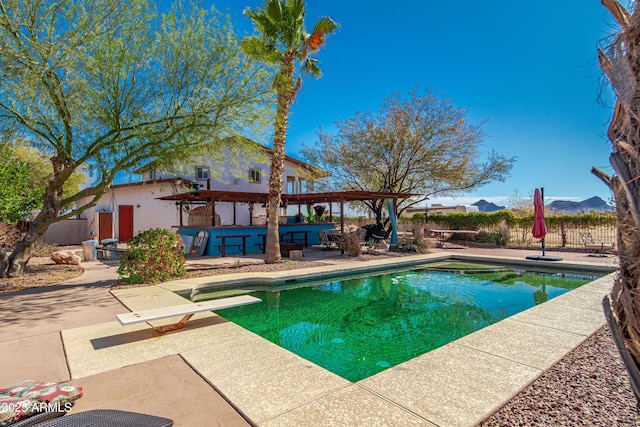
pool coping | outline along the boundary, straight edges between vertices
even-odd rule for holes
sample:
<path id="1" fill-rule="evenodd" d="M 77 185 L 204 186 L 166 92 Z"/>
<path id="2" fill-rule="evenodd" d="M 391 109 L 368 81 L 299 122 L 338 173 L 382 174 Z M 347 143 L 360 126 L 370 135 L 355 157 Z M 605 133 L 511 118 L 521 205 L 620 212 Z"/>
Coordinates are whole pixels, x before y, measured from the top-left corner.
<path id="1" fill-rule="evenodd" d="M 62 331 L 72 378 L 78 378 L 161 357 L 168 354 L 179 354 L 246 416 L 258 425 L 270 426 L 309 425 L 431 425 L 474 426 L 496 410 L 605 323 L 600 302 L 613 283 L 613 273 L 583 286 L 395 367 L 356 383 L 349 382 L 293 354 L 234 324 L 209 313 L 201 314 L 185 330 L 160 337 L 153 335 L 148 325 L 124 327 L 114 322 Z M 376 260 L 371 262 L 348 262 L 309 269 L 267 273 L 246 273 L 235 275 L 232 281 L 239 285 L 269 278 L 275 284 L 290 279 L 341 273 L 360 273 L 395 266 L 408 266 L 448 259 L 508 263 L 514 265 L 595 270 L 612 273 L 612 267 L 576 262 L 549 262 L 502 257 L 441 253 Z M 170 282 L 154 287 L 113 290 L 113 294 L 130 309 L 135 310 L 177 304 L 185 301 L 176 292 L 184 292 L 207 281 L 228 285 L 229 278 L 207 277 Z"/>
<path id="2" fill-rule="evenodd" d="M 596 272 L 609 273 L 618 269 L 609 265 L 580 263 L 564 261 L 552 262 L 526 259 L 467 254 L 463 255 L 440 253 L 438 254 L 425 254 L 368 261 L 365 265 L 361 262 L 348 262 L 337 264 L 332 264 L 330 270 L 325 266 L 308 268 L 297 270 L 289 270 L 273 272 L 239 273 L 230 278 L 226 275 L 218 277 L 209 276 L 165 282 L 159 285 L 165 289 L 181 294 L 189 293 L 195 289 L 202 291 L 206 289 L 212 290 L 231 285 L 235 286 L 244 285 L 257 285 L 261 284 L 270 285 L 282 284 L 286 281 L 309 279 L 320 280 L 326 277 L 347 275 L 355 273 L 359 274 L 397 267 L 410 267 L 433 262 L 449 260 L 459 261 L 492 262 L 498 261 L 502 264 L 526 267 L 542 267 L 549 270 L 577 269 L 582 270 L 587 264 L 590 270 Z"/>

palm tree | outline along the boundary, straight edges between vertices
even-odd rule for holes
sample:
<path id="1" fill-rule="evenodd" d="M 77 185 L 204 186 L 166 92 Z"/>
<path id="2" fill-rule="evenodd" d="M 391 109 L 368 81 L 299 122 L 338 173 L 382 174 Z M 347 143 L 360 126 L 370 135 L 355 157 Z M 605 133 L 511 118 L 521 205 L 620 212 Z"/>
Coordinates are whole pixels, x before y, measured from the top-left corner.
<path id="1" fill-rule="evenodd" d="M 593 173 L 609 186 L 614 193 L 617 213 L 617 235 L 620 270 L 609 297 L 611 306 L 624 339 L 625 352 L 630 353 L 636 361 L 627 365 L 636 396 L 640 399 L 640 379 L 631 372 L 637 372 L 640 361 L 640 187 L 638 179 L 640 175 L 640 10 L 637 6 L 630 13 L 616 0 L 600 0 L 619 24 L 620 30 L 609 42 L 608 46 L 598 52 L 601 67 L 607 76 L 617 96 L 616 105 L 608 132 L 613 148 L 610 160 L 616 174 L 612 176 L 597 168 L 593 168 Z"/>
<path id="2" fill-rule="evenodd" d="M 271 168 L 269 182 L 268 222 L 265 263 L 276 263 L 280 261 L 279 235 L 279 214 L 284 168 L 285 147 L 290 109 L 301 86 L 302 81 L 301 76 L 295 77 L 297 66 L 301 71 L 320 78 L 319 61 L 309 56 L 311 52 L 316 52 L 324 44 L 326 35 L 334 31 L 339 26 L 329 17 L 321 18 L 315 25 L 312 34 L 307 33 L 304 26 L 305 6 L 304 0 L 266 0 L 265 7 L 256 9 L 247 8 L 244 12 L 254 23 L 256 29 L 260 35 L 245 38 L 242 42 L 243 51 L 248 55 L 277 67 L 274 83 L 277 98 Z"/>

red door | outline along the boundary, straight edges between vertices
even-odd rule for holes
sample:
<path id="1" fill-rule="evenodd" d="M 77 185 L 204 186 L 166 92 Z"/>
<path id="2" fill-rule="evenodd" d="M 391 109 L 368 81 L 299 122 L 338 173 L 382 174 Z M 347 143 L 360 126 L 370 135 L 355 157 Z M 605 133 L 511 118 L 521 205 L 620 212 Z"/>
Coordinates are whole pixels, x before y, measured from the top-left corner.
<path id="1" fill-rule="evenodd" d="M 133 205 L 119 205 L 119 242 L 128 242 L 133 236 Z"/>
<path id="2" fill-rule="evenodd" d="M 112 215 L 114 215 L 110 212 L 99 212 L 98 221 L 98 237 L 100 243 L 104 239 L 113 238 Z"/>

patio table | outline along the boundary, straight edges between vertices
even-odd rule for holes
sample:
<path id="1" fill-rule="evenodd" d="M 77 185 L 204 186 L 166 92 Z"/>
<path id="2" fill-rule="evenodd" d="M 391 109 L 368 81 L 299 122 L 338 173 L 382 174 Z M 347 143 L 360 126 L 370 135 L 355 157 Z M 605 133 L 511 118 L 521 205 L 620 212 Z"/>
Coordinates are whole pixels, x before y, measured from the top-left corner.
<path id="1" fill-rule="evenodd" d="M 226 239 L 242 238 L 242 244 L 229 245 L 232 246 L 238 246 L 241 251 L 243 255 L 246 255 L 246 238 L 251 236 L 244 234 L 242 235 L 219 235 L 215 237 L 221 240 L 220 250 L 221 252 L 221 256 L 224 257 L 226 256 Z"/>

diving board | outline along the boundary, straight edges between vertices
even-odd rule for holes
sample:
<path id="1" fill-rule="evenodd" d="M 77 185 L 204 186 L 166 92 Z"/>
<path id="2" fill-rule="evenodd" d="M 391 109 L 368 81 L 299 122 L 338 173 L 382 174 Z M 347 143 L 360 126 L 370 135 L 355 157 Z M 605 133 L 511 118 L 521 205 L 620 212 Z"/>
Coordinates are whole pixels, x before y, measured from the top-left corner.
<path id="1" fill-rule="evenodd" d="M 162 334 L 169 331 L 181 329 L 193 315 L 200 312 L 220 310 L 222 309 L 261 302 L 261 299 L 246 295 L 237 296 L 205 301 L 196 303 L 190 303 L 172 306 L 156 308 L 134 312 L 119 314 L 116 317 L 121 325 L 125 326 L 138 323 L 163 319 L 172 317 L 183 316 L 181 320 L 175 324 L 157 327 L 152 327 L 158 332 Z"/>

